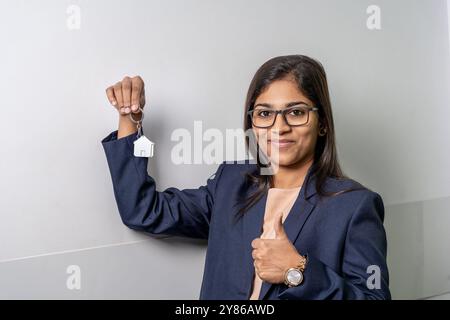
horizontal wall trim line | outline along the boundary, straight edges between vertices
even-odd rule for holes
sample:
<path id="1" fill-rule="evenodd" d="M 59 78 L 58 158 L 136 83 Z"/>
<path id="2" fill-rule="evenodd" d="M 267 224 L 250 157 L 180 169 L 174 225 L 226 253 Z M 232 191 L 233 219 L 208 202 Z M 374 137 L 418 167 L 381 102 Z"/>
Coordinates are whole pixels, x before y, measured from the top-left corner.
<path id="1" fill-rule="evenodd" d="M 142 240 L 138 240 L 126 242 L 115 243 L 103 245 L 84 248 L 75 249 L 60 251 L 52 252 L 43 254 L 27 256 L 8 259 L 0 260 L 0 263 L 4 263 L 13 262 L 24 260 L 37 258 L 56 255 L 66 254 L 79 252 L 99 249 L 112 247 L 123 246 L 140 243 L 149 241 L 152 239 L 144 239 Z"/>

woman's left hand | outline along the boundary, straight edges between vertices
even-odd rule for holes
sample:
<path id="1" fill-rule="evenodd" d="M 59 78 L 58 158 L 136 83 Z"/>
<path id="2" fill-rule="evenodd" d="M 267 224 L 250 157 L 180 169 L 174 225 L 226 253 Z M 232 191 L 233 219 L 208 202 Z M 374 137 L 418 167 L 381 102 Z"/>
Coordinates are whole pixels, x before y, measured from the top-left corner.
<path id="1" fill-rule="evenodd" d="M 257 238 L 252 241 L 252 255 L 257 274 L 262 280 L 273 284 L 284 283 L 285 273 L 289 268 L 296 267 L 304 259 L 289 240 L 282 223 L 282 214 L 275 224 L 275 239 L 267 239 Z"/>

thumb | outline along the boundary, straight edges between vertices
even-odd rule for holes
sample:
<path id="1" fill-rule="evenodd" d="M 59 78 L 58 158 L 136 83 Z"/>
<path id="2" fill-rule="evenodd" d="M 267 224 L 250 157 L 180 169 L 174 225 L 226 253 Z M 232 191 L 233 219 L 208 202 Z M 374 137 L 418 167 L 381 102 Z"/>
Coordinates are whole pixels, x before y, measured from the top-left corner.
<path id="1" fill-rule="evenodd" d="M 282 218 L 283 220 L 283 214 L 281 213 L 275 224 L 275 234 L 276 238 L 282 238 L 286 237 L 286 234 L 284 228 Z"/>

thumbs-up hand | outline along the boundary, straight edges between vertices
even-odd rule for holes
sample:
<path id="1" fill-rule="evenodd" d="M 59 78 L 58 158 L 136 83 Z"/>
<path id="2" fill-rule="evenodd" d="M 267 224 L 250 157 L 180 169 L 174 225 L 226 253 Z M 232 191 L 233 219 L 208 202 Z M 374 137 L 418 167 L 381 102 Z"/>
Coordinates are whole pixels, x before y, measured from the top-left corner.
<path id="1" fill-rule="evenodd" d="M 282 221 L 283 215 L 282 214 L 277 218 L 274 226 L 275 232 L 275 239 L 267 239 L 257 238 L 252 241 L 252 256 L 254 260 L 254 265 L 258 276 L 264 281 L 275 284 L 280 283 L 284 283 L 285 272 L 290 268 L 296 266 L 304 259 L 290 241 L 287 235 Z"/>

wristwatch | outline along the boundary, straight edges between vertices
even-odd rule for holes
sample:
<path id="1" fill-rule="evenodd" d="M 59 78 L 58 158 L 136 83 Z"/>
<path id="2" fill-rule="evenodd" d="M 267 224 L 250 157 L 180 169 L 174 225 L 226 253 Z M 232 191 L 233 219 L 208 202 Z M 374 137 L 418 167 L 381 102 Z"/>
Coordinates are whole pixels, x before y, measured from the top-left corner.
<path id="1" fill-rule="evenodd" d="M 302 258 L 299 264 L 295 267 L 289 268 L 285 273 L 285 284 L 289 287 L 294 287 L 300 285 L 303 281 L 304 277 L 303 273 L 305 269 L 307 261 L 306 256 L 302 256 Z"/>

